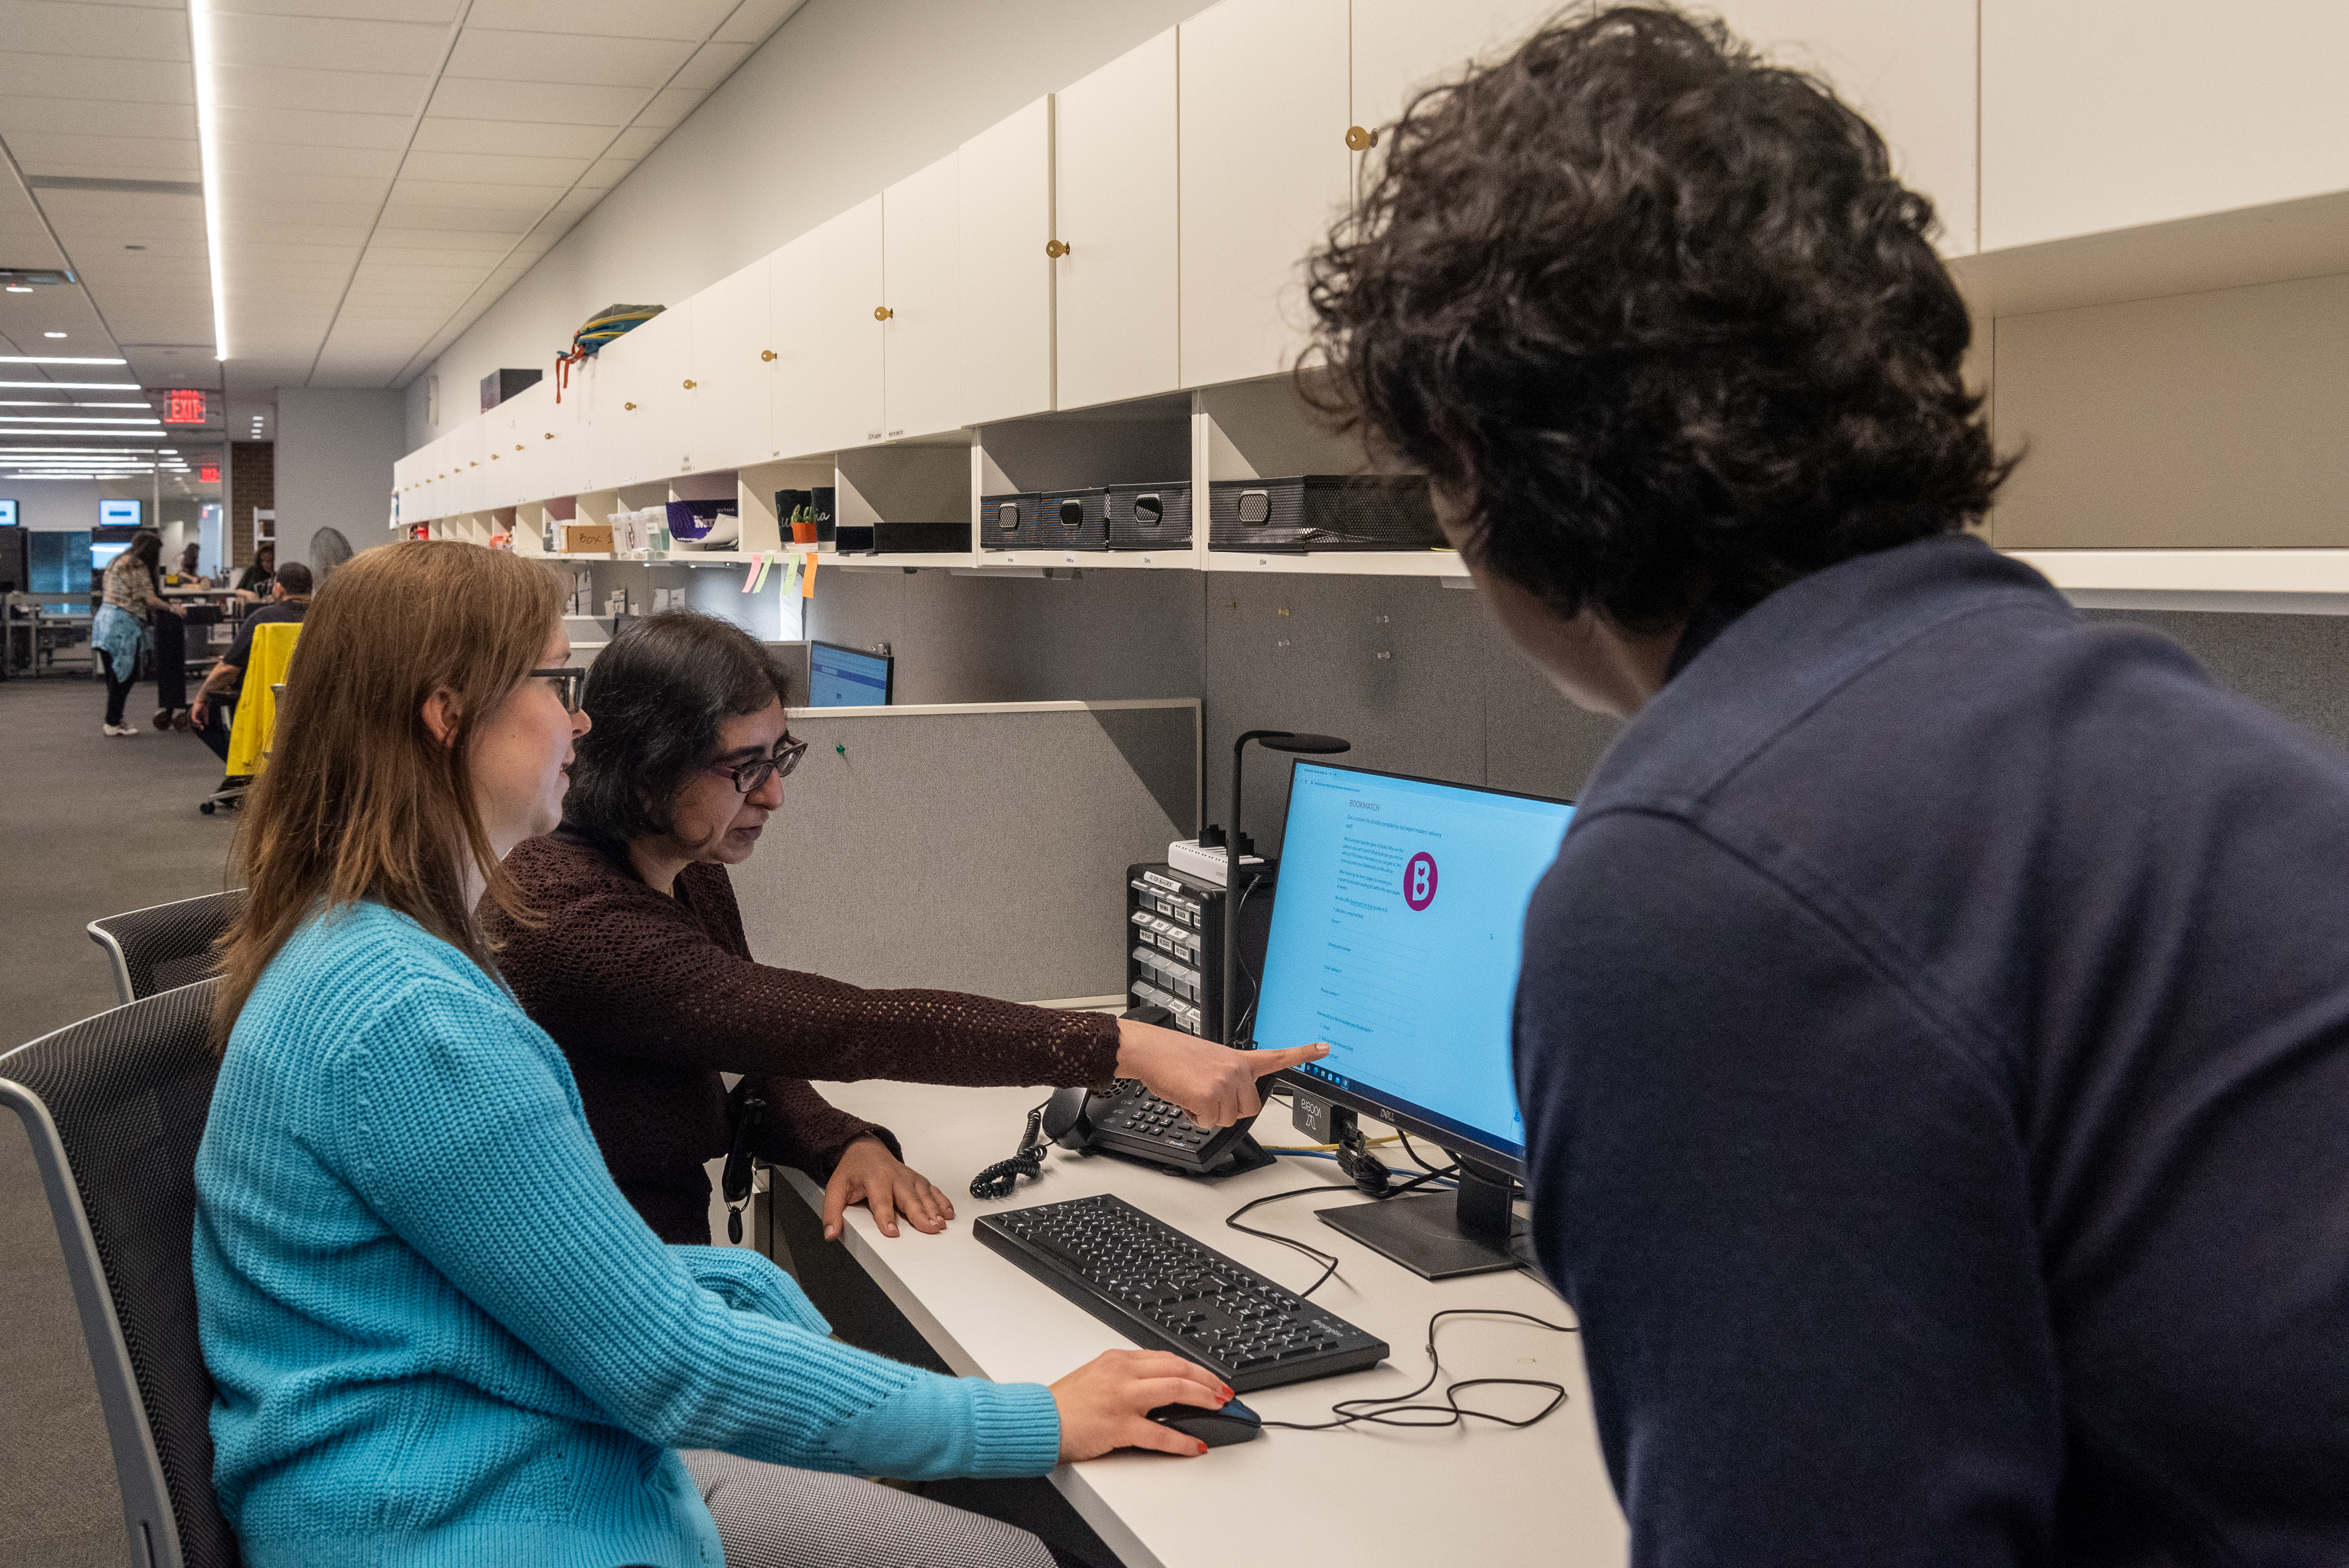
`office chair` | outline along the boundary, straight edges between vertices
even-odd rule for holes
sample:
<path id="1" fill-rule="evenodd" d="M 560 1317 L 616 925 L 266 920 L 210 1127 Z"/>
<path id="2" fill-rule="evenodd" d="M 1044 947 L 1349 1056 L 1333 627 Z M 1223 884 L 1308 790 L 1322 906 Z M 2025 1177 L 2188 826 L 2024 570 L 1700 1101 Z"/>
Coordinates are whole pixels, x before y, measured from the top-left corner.
<path id="1" fill-rule="evenodd" d="M 234 889 L 105 917 L 87 925 L 88 934 L 109 955 L 119 1002 L 128 1003 L 209 977 L 217 962 L 212 945 L 241 912 L 244 890 Z"/>
<path id="2" fill-rule="evenodd" d="M 62 1246 L 115 1459 L 132 1568 L 239 1568 L 238 1546 L 213 1495 L 209 1415 L 215 1389 L 199 1346 L 191 1251 L 195 1206 L 193 1167 L 219 1064 L 207 1046 L 216 981 L 205 981 L 104 1012 L 0 1055 L 0 1101 L 23 1120 Z"/>
<path id="3" fill-rule="evenodd" d="M 254 627 L 250 655 L 232 718 L 226 773 L 221 785 L 198 805 L 200 812 L 209 816 L 223 805 L 235 809 L 266 763 L 274 736 L 277 710 L 285 691 L 285 677 L 302 628 L 301 622 L 276 622 Z"/>

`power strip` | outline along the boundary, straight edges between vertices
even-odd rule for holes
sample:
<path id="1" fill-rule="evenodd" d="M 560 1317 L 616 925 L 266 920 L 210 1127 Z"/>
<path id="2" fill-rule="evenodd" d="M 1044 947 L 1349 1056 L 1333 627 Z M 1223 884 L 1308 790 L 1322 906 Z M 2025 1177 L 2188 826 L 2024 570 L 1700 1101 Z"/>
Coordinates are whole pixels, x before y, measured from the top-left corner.
<path id="1" fill-rule="evenodd" d="M 1195 840 L 1173 842 L 1168 845 L 1167 862 L 1176 870 L 1219 887 L 1226 885 L 1226 849 L 1224 846 L 1202 846 Z M 1261 871 L 1266 864 L 1260 857 L 1250 855 L 1243 857 L 1242 866 Z"/>

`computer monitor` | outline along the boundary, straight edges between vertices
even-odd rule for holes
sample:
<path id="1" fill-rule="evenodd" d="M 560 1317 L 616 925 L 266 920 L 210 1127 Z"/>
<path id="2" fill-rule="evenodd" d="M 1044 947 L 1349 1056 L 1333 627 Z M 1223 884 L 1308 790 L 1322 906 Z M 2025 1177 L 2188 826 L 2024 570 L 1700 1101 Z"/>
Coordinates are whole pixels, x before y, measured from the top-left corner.
<path id="1" fill-rule="evenodd" d="M 1332 1050 L 1321 1062 L 1282 1075 L 1291 1088 L 1380 1118 L 1449 1150 L 1461 1165 L 1458 1193 L 1403 1198 L 1323 1211 L 1321 1219 L 1432 1279 L 1516 1266 L 1510 1187 L 1524 1172 L 1524 1133 L 1512 1074 L 1511 1020 L 1526 909 L 1537 883 L 1553 862 L 1574 808 L 1564 801 L 1301 761 L 1293 765 L 1279 874 L 1253 1037 L 1261 1047 L 1280 1048 L 1326 1041 Z"/>
<path id="2" fill-rule="evenodd" d="M 812 640 L 808 644 L 809 668 L 807 707 L 881 706 L 891 702 L 894 657 Z"/>
<path id="3" fill-rule="evenodd" d="M 102 570 L 129 547 L 127 543 L 95 542 L 89 545 L 91 567 L 95 570 Z"/>
<path id="4" fill-rule="evenodd" d="M 101 527 L 127 526 L 135 528 L 141 524 L 144 503 L 137 499 L 101 499 L 99 503 L 100 516 L 99 520 Z"/>

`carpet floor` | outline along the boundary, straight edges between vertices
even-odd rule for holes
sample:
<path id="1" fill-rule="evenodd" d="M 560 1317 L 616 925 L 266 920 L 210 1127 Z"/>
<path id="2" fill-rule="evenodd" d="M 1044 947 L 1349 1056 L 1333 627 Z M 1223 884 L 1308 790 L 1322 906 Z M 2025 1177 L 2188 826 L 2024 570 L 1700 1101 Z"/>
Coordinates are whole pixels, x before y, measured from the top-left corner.
<path id="1" fill-rule="evenodd" d="M 236 815 L 202 816 L 195 806 L 221 778 L 221 764 L 193 735 L 151 731 L 153 686 L 134 689 L 129 716 L 140 733 L 125 739 L 102 736 L 103 686 L 80 676 L 0 681 L 0 1052 L 116 1005 L 109 965 L 84 929 L 91 919 L 222 889 Z M 56 1235 L 18 1119 L 0 1114 L 0 1565 L 47 1568 L 120 1568 L 128 1557 L 113 1467 Z"/>

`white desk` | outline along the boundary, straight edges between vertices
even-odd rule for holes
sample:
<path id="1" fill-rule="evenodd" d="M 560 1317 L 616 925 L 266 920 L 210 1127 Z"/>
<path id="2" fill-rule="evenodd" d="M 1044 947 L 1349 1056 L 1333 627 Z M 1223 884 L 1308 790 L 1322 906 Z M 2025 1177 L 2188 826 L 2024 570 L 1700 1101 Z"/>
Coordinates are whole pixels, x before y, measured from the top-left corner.
<path id="1" fill-rule="evenodd" d="M 1235 1561 L 1292 1563 L 1324 1561 L 1619 1565 L 1626 1560 L 1627 1531 L 1602 1466 L 1577 1338 L 1508 1319 L 1448 1319 L 1436 1341 L 1447 1382 L 1486 1376 L 1545 1378 L 1566 1386 L 1570 1401 L 1539 1426 L 1520 1432 L 1473 1419 L 1464 1428 L 1414 1432 L 1367 1425 L 1316 1434 L 1277 1430 L 1191 1460 L 1131 1451 L 1054 1471 L 1051 1481 L 1130 1568 L 1222 1568 Z M 834 1104 L 892 1128 L 911 1163 L 953 1197 L 958 1217 L 943 1235 L 882 1237 L 864 1208 L 850 1210 L 849 1251 L 957 1373 L 1046 1384 L 1102 1352 L 1133 1343 L 978 1241 L 969 1222 L 982 1213 L 1110 1191 L 1293 1290 L 1309 1284 L 1319 1266 L 1283 1247 L 1226 1228 L 1222 1219 L 1247 1199 L 1340 1178 L 1330 1161 L 1297 1159 L 1218 1182 L 1195 1181 L 1112 1158 L 1053 1152 L 1038 1181 L 1022 1180 L 1012 1198 L 986 1203 L 968 1196 L 973 1175 L 1012 1152 L 1029 1111 L 1048 1091 L 868 1083 L 819 1085 Z M 1267 1419 L 1320 1421 L 1339 1398 L 1408 1392 L 1426 1376 L 1426 1320 L 1439 1308 L 1495 1306 L 1571 1324 L 1571 1310 L 1537 1281 L 1515 1272 L 1433 1283 L 1364 1249 L 1314 1218 L 1314 1210 L 1360 1199 L 1335 1186 L 1329 1198 L 1301 1197 L 1257 1210 L 1243 1221 L 1340 1255 L 1341 1271 L 1312 1298 L 1390 1344 L 1390 1360 L 1370 1371 L 1250 1392 L 1241 1398 Z M 1547 1397 L 1537 1389 L 1471 1389 L 1466 1401 L 1523 1417 Z M 1263 1142 L 1297 1143 L 1284 1103 L 1257 1125 Z M 788 1186 L 820 1210 L 822 1190 L 793 1170 Z"/>

